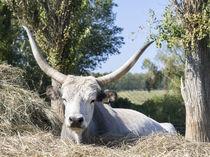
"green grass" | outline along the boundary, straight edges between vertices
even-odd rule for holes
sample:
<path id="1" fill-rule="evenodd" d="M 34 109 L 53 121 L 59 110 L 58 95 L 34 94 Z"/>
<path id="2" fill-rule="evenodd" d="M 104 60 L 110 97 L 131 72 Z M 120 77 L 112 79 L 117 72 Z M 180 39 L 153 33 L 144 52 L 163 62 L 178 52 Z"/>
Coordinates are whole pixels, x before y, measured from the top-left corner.
<path id="1" fill-rule="evenodd" d="M 132 90 L 130 91 L 121 91 L 117 92 L 118 96 L 122 98 L 126 98 L 130 100 L 133 103 L 138 105 L 142 105 L 145 101 L 153 97 L 154 96 L 164 96 L 162 95 L 167 94 L 167 91 L 165 90 L 153 90 L 149 92 L 147 91 Z"/>

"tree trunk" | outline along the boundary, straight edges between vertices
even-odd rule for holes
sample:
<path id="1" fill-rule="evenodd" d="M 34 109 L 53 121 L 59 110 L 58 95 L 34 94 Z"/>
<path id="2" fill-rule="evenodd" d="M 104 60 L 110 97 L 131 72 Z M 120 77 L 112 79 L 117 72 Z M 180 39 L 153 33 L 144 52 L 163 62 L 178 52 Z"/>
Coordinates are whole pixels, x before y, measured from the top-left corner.
<path id="1" fill-rule="evenodd" d="M 208 43 L 208 38 L 206 38 L 200 41 L 199 40 L 197 46 L 193 52 L 186 52 L 185 73 L 185 82 L 181 81 L 181 92 L 185 103 L 186 113 L 186 129 L 185 138 L 193 141 L 206 142 L 210 142 L 210 49 L 207 47 Z"/>
<path id="2" fill-rule="evenodd" d="M 54 99 L 56 100 L 51 99 L 51 108 L 53 112 L 55 112 L 63 124 L 64 118 L 64 108 L 61 96 L 59 99 Z M 62 85 L 53 79 L 51 79 L 52 85 L 53 87 L 60 88 L 61 86 Z"/>

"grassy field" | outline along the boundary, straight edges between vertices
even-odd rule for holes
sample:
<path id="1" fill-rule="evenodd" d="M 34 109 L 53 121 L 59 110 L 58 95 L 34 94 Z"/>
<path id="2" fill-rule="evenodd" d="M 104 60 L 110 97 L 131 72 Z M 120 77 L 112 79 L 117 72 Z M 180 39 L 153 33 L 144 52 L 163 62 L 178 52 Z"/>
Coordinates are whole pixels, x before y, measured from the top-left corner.
<path id="1" fill-rule="evenodd" d="M 154 96 L 164 96 L 162 95 L 167 94 L 167 91 L 165 90 L 153 90 L 150 92 L 146 91 L 132 90 L 130 91 L 121 91 L 117 93 L 119 97 L 123 98 L 127 98 L 128 99 L 133 103 L 138 105 L 142 105 L 145 101 L 153 97 Z"/>

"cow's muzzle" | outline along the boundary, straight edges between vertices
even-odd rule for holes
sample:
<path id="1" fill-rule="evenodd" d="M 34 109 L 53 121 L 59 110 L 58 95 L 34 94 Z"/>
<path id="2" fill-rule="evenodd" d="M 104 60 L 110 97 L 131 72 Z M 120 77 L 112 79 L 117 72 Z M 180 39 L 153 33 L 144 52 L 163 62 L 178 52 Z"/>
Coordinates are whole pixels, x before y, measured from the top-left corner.
<path id="1" fill-rule="evenodd" d="M 81 116 L 77 117 L 72 117 L 74 116 L 70 117 L 69 118 L 69 123 L 71 128 L 82 128 L 82 124 L 84 120 L 85 119 Z"/>

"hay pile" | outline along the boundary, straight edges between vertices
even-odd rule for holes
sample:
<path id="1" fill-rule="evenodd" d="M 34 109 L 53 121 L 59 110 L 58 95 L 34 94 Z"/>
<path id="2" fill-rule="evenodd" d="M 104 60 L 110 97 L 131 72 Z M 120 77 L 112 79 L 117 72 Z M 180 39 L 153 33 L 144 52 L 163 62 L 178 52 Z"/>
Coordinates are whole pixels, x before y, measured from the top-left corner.
<path id="1" fill-rule="evenodd" d="M 24 78 L 24 76 L 25 72 L 21 69 L 16 67 L 13 67 L 5 63 L 1 63 L 0 61 L 0 84 L 4 84 L 11 85 L 22 88 L 27 88 L 27 84 Z"/>
<path id="2" fill-rule="evenodd" d="M 23 76 L 24 72 L 22 70 L 11 67 L 5 64 L 0 64 L 0 156 L 19 156 L 23 157 L 34 156 L 49 156 L 56 157 L 69 156 L 80 157 L 84 156 L 113 157 L 123 157 L 160 156 L 158 157 L 167 156 L 174 156 L 181 157 L 185 156 L 202 157 L 210 157 L 210 143 L 194 143 L 187 141 L 181 136 L 176 136 L 157 134 L 147 137 L 142 137 L 142 138 L 129 143 L 119 140 L 114 141 L 104 144 L 102 140 L 98 140 L 97 144 L 81 145 L 77 145 L 73 143 L 61 140 L 59 136 L 54 136 L 53 133 L 59 133 L 61 126 L 60 122 L 50 110 L 48 106 L 37 94 L 26 89 L 27 85 L 24 81 Z"/>
<path id="3" fill-rule="evenodd" d="M 201 144 L 189 142 L 184 140 L 182 136 L 175 136 L 159 134 L 156 134 L 152 136 L 139 139 L 138 141 L 132 144 L 125 144 L 121 143 L 120 145 L 113 147 L 109 147 L 106 145 L 79 145 L 69 142 L 62 141 L 59 137 L 55 137 L 48 133 L 37 133 L 39 134 L 32 135 L 18 136 L 18 135 L 11 137 L 0 137 L 0 141 L 2 141 L 0 144 L 0 156 L 19 156 L 23 157 L 34 156 L 40 156 L 61 157 L 65 156 L 80 157 L 138 157 L 176 157 L 210 157 L 210 144 Z"/>
<path id="4" fill-rule="evenodd" d="M 46 103 L 38 96 L 38 94 L 33 92 L 26 89 L 27 85 L 24 79 L 24 71 L 18 68 L 11 67 L 6 64 L 0 64 L 0 136 L 15 135 L 13 134 L 28 132 L 36 132 L 42 130 L 52 130 L 54 134 L 59 134 L 60 130 L 61 123 L 60 122 L 55 115 L 50 109 Z"/>

